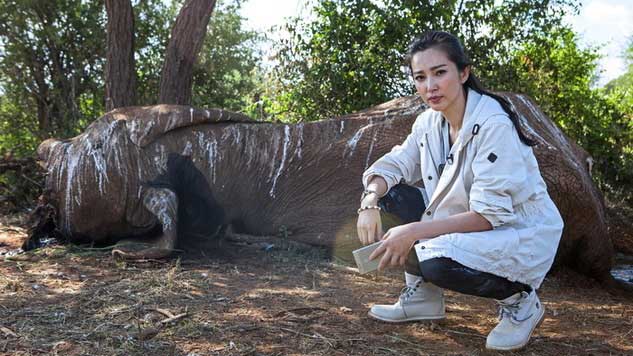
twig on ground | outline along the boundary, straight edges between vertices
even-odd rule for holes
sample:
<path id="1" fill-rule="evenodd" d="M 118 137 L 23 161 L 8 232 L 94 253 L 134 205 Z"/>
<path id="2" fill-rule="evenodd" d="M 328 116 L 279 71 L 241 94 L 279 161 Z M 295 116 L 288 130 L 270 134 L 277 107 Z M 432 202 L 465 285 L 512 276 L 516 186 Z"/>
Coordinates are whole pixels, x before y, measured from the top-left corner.
<path id="1" fill-rule="evenodd" d="M 400 352 L 384 347 L 379 347 L 376 349 L 380 350 L 387 351 L 394 354 L 399 355 L 400 353 Z"/>
<path id="2" fill-rule="evenodd" d="M 17 334 L 8 328 L 4 327 L 5 326 L 0 326 L 0 331 L 2 331 L 5 335 L 15 337 L 17 338 L 18 336 Z"/>
<path id="3" fill-rule="evenodd" d="M 328 340 L 332 340 L 337 341 L 336 339 L 330 339 L 316 332 L 314 332 L 314 335 L 321 339 L 326 343 L 332 348 L 334 348 L 334 345 Z"/>
<path id="4" fill-rule="evenodd" d="M 486 336 L 481 335 L 473 333 L 459 331 L 440 327 L 439 330 L 444 331 L 455 334 L 470 336 L 472 336 L 480 338 L 486 338 Z"/>
<path id="5" fill-rule="evenodd" d="M 339 341 L 336 339 L 328 338 L 316 333 L 313 335 L 311 335 L 299 332 L 299 331 L 281 327 L 278 327 L 280 330 L 293 333 L 297 335 L 299 335 L 313 339 L 321 340 L 325 341 L 328 345 L 333 346 L 330 342 L 331 341 Z"/>
<path id="6" fill-rule="evenodd" d="M 184 313 L 178 314 L 163 320 L 158 323 L 163 325 L 180 319 L 183 318 L 189 314 L 186 312 Z"/>
<path id="7" fill-rule="evenodd" d="M 323 311 L 326 311 L 326 309 L 318 307 L 298 307 L 300 308 L 296 308 L 283 310 L 275 314 L 274 317 L 279 317 L 285 314 L 290 313 L 302 315 L 305 314 L 301 312 Z"/>
<path id="8" fill-rule="evenodd" d="M 387 335 L 388 337 L 404 343 L 412 345 L 418 347 L 420 346 L 419 343 L 415 343 L 399 337 L 395 335 Z"/>
<path id="9" fill-rule="evenodd" d="M 155 311 L 169 318 L 173 318 L 174 316 L 175 315 L 168 310 L 156 307 L 157 308 L 147 308 L 147 310 L 154 311 Z"/>

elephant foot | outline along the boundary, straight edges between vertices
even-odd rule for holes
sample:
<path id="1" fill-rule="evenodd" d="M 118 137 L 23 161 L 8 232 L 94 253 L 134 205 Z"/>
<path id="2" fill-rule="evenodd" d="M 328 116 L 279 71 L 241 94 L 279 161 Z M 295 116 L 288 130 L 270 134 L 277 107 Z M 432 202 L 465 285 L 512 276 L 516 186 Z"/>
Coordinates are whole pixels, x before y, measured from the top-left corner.
<path id="1" fill-rule="evenodd" d="M 177 240 L 177 210 L 178 202 L 176 194 L 172 190 L 165 188 L 150 188 L 144 197 L 143 202 L 144 206 L 157 217 L 161 224 L 162 228 L 162 234 L 156 237 L 148 239 L 125 239 L 118 242 L 112 252 L 113 257 L 130 260 L 147 259 L 158 259 L 168 257 L 174 250 Z"/>
<path id="2" fill-rule="evenodd" d="M 112 256 L 116 258 L 127 260 L 154 259 L 159 259 L 168 257 L 173 252 L 176 241 L 175 236 L 171 238 L 165 234 L 159 237 L 151 240 L 142 240 L 128 239 L 122 240 L 117 243 L 112 251 Z"/>

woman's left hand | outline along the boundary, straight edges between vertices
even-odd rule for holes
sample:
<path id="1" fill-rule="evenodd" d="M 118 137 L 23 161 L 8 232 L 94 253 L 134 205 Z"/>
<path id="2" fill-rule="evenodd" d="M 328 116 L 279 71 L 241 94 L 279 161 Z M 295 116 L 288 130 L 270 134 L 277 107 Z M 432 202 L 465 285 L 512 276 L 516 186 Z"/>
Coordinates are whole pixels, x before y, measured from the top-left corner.
<path id="1" fill-rule="evenodd" d="M 407 259 L 409 251 L 416 240 L 417 240 L 415 234 L 412 224 L 405 224 L 389 229 L 382 237 L 382 242 L 378 248 L 370 255 L 369 259 L 372 260 L 384 253 L 379 263 L 378 269 L 381 270 L 388 266 L 395 267 L 404 265 Z"/>

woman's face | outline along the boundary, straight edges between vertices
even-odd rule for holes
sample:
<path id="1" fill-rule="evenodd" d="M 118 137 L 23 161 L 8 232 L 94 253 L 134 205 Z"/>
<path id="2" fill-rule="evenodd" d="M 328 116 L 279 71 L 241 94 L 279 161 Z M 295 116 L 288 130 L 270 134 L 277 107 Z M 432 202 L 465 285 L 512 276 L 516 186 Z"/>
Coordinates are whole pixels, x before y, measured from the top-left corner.
<path id="1" fill-rule="evenodd" d="M 459 112 L 465 105 L 465 100 L 463 88 L 463 84 L 468 79 L 469 71 L 469 66 L 460 72 L 455 63 L 453 63 L 441 49 L 430 48 L 414 54 L 411 61 L 412 76 L 418 93 L 422 98 L 426 104 L 430 106 L 433 110 L 439 111 L 446 115 L 447 113 L 455 111 Z"/>

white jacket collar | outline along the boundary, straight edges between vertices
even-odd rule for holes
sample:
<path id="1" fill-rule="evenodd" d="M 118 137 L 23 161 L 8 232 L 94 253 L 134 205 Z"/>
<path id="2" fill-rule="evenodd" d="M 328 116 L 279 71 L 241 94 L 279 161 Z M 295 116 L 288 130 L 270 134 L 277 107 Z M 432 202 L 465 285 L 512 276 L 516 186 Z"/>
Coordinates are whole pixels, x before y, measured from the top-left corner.
<path id="1" fill-rule="evenodd" d="M 467 99 L 462 128 L 455 144 L 456 148 L 460 149 L 466 145 L 474 135 L 478 134 L 480 128 L 487 119 L 496 114 L 505 114 L 505 113 L 497 101 L 489 96 L 483 95 L 469 88 L 468 90 Z"/>

